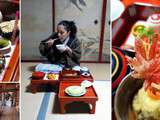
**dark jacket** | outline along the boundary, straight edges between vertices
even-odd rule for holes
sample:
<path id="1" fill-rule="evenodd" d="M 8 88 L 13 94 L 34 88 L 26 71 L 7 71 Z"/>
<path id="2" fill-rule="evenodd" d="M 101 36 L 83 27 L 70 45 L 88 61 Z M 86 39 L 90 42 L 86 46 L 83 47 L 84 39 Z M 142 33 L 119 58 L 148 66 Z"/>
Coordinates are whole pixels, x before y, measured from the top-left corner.
<path id="1" fill-rule="evenodd" d="M 58 38 L 57 33 L 53 33 L 50 37 L 42 41 L 41 42 L 39 46 L 39 48 L 41 55 L 46 57 L 51 63 L 56 64 L 62 64 L 66 66 L 64 67 L 72 67 L 76 65 L 80 65 L 81 51 L 81 45 L 78 39 L 77 38 L 73 38 L 71 37 L 66 45 L 72 49 L 72 53 L 70 55 L 69 53 L 65 51 L 61 53 L 56 47 L 57 44 L 62 44 L 60 40 L 56 40 L 53 44 L 52 47 L 48 48 L 47 44 L 45 42 L 49 40 L 49 39 L 53 39 Z"/>

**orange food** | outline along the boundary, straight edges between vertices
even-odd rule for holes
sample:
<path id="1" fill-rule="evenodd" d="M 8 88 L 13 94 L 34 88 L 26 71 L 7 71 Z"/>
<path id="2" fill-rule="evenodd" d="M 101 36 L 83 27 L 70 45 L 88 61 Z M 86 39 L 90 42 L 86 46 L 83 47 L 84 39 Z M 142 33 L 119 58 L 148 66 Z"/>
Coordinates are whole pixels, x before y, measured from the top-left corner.
<path id="1" fill-rule="evenodd" d="M 58 75 L 57 74 L 49 73 L 47 76 L 48 79 L 57 80 L 58 80 Z"/>
<path id="2" fill-rule="evenodd" d="M 149 87 L 147 90 L 148 95 L 153 99 L 158 100 L 160 99 L 160 91 L 153 89 L 155 88 Z"/>
<path id="3" fill-rule="evenodd" d="M 150 28 L 149 30 L 144 33 L 140 36 L 136 38 L 135 43 L 135 50 L 136 54 L 134 58 L 129 58 L 128 56 L 128 62 L 131 67 L 135 70 L 134 71 L 132 75 L 135 78 L 137 78 L 145 80 L 144 83 L 144 87 L 146 91 L 150 85 L 151 87 L 151 83 L 153 83 L 160 84 L 160 50 L 159 46 L 160 36 L 159 32 L 155 31 L 154 29 Z M 148 93 L 151 94 L 152 94 L 152 91 Z M 154 94 L 150 96 L 152 96 L 156 94 L 155 92 Z"/>

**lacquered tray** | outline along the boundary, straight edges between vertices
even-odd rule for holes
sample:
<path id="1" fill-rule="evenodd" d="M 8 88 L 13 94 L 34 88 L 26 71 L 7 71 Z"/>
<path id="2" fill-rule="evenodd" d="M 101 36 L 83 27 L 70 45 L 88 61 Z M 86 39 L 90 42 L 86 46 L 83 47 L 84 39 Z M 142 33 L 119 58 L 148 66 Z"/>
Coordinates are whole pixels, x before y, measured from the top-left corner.
<path id="1" fill-rule="evenodd" d="M 47 75 L 46 73 L 44 77 L 40 79 L 36 79 L 31 77 L 31 84 L 41 84 L 54 83 L 52 84 L 56 83 L 54 84 L 59 83 L 59 79 L 60 75 L 58 74 L 57 73 L 58 77 L 57 79 L 49 79 L 48 80 Z"/>
<path id="2" fill-rule="evenodd" d="M 69 70 L 62 70 L 60 74 L 61 77 L 66 78 L 76 78 L 80 77 L 80 72 L 79 71 Z"/>
<path id="3" fill-rule="evenodd" d="M 65 93 L 65 89 L 70 86 L 80 86 L 81 82 L 77 81 L 78 82 L 73 81 L 69 82 L 65 81 L 61 81 L 60 83 L 59 90 L 59 97 L 63 98 L 61 97 L 68 98 L 72 98 L 74 97 L 70 96 Z M 75 97 L 74 98 L 94 98 L 98 100 L 98 96 L 93 86 L 86 88 L 86 92 L 83 96 Z"/>
<path id="4" fill-rule="evenodd" d="M 85 76 L 81 75 L 79 71 L 67 70 L 63 70 L 60 74 L 59 80 L 62 81 L 78 81 L 83 82 L 81 81 L 87 80 L 93 82 L 93 78 L 90 72 L 90 76 Z M 77 73 L 77 76 L 73 76 L 75 77 L 71 76 L 65 76 L 66 73 Z"/>

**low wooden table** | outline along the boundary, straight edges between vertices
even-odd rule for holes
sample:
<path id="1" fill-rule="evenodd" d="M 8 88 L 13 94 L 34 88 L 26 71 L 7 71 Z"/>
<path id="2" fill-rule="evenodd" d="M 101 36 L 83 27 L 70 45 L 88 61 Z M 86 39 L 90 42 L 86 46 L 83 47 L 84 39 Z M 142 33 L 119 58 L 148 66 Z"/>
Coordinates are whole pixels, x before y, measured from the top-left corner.
<path id="1" fill-rule="evenodd" d="M 39 79 L 35 79 L 31 78 L 31 83 L 30 81 L 29 89 L 30 89 L 32 93 L 36 93 L 38 91 L 37 88 L 38 88 L 42 85 L 47 85 L 52 86 L 53 84 L 56 88 L 55 87 L 56 91 L 57 93 L 59 90 L 59 84 L 61 81 L 65 82 L 63 81 L 70 82 L 74 81 L 77 82 L 81 82 L 85 80 L 87 80 L 93 82 L 93 78 L 91 74 L 89 75 L 91 76 L 86 77 L 82 75 L 81 76 L 80 72 L 78 77 L 65 77 L 60 74 L 62 73 L 59 73 L 59 79 L 57 80 L 49 80 Z"/>
<path id="2" fill-rule="evenodd" d="M 53 86 L 54 84 L 55 88 L 55 91 L 58 91 L 59 83 L 59 79 L 57 80 L 49 80 L 39 79 L 35 79 L 31 78 L 31 82 L 30 83 L 29 88 L 33 94 L 34 93 L 35 93 L 39 90 L 37 90 L 42 84 L 42 86 L 46 85 Z"/>
<path id="3" fill-rule="evenodd" d="M 65 89 L 69 86 L 78 85 L 80 85 L 81 82 L 75 81 L 71 81 L 69 82 L 65 81 L 61 81 L 59 86 L 59 90 L 58 99 L 60 103 L 60 111 L 61 113 L 65 113 L 65 105 L 69 103 L 76 102 L 84 102 L 92 105 L 92 109 L 90 109 L 90 113 L 93 114 L 95 113 L 96 102 L 98 99 L 98 97 L 93 86 L 92 86 L 88 88 L 86 88 L 87 91 L 85 95 L 78 97 L 74 97 L 70 96 L 65 93 Z"/>

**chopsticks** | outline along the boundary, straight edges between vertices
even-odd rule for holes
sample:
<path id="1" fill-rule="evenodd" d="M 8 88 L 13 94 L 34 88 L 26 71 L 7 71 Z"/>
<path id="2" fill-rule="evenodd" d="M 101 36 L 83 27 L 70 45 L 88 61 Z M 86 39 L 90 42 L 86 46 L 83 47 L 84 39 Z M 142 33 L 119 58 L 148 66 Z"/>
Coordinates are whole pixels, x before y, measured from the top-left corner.
<path id="1" fill-rule="evenodd" d="M 47 41 L 42 41 L 42 43 L 49 43 L 59 39 L 60 38 L 54 38 L 56 39 L 51 39 Z"/>

